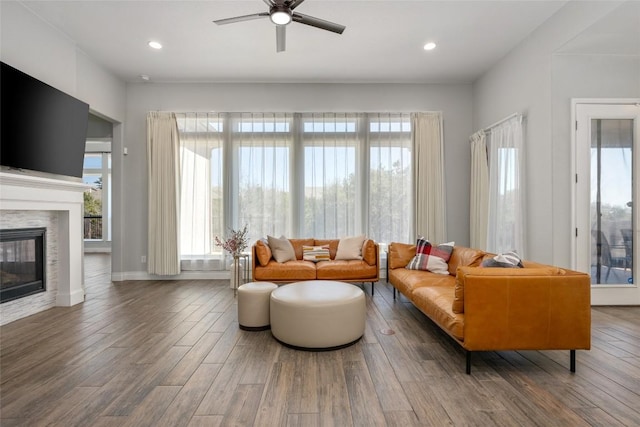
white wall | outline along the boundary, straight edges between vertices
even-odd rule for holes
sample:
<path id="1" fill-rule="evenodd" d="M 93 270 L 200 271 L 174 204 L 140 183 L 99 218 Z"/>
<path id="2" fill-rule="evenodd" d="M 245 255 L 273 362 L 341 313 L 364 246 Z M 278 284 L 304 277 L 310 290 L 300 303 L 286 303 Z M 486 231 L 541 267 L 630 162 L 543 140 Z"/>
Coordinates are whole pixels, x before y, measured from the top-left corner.
<path id="1" fill-rule="evenodd" d="M 526 237 L 528 242 L 525 256 L 529 259 L 570 267 L 571 233 L 570 224 L 571 200 L 569 109 L 571 97 L 632 97 L 638 95 L 638 62 L 632 58 L 606 58 L 607 63 L 602 66 L 603 58 L 582 56 L 578 62 L 554 54 L 557 50 L 614 10 L 624 2 L 571 2 L 541 26 L 522 43 L 473 84 L 473 117 L 474 130 L 484 127 L 514 112 L 520 112 L 526 115 L 526 174 L 527 202 Z"/>
<path id="2" fill-rule="evenodd" d="M 20 3 L 11 1 L 0 1 L 0 60 L 60 90 L 88 103 L 92 111 L 114 123 L 113 145 L 118 147 L 122 146 L 122 122 L 125 117 L 126 85 L 108 70 L 85 55 L 72 40 L 32 13 Z M 113 191 L 113 210 L 121 209 L 119 192 Z M 114 159 L 113 170 L 114 178 L 120 175 L 120 159 Z M 118 218 L 114 218 L 114 226 L 119 227 Z M 114 232 L 120 229 L 115 227 Z"/>
<path id="3" fill-rule="evenodd" d="M 163 84 L 141 83 L 127 85 L 127 107 L 125 139 L 129 154 L 123 158 L 123 189 L 122 234 L 127 237 L 126 246 L 122 246 L 122 266 L 114 267 L 114 274 L 121 273 L 120 278 L 135 277 L 135 272 L 146 271 L 146 266 L 140 262 L 141 256 L 146 254 L 147 236 L 146 113 L 155 110 L 182 112 L 201 111 L 254 112 L 345 112 L 362 111 L 367 112 L 388 111 L 406 112 L 419 111 L 442 111 L 444 118 L 445 159 L 447 190 L 448 238 L 462 245 L 468 244 L 469 154 L 468 137 L 471 132 L 472 110 L 471 85 L 333 84 Z"/>
<path id="4" fill-rule="evenodd" d="M 124 120 L 125 102 L 125 84 L 104 68 L 93 61 L 77 48 L 74 42 L 32 13 L 21 4 L 13 1 L 1 1 L 0 6 L 0 60 L 58 89 L 90 104 L 90 109 L 114 121 Z"/>

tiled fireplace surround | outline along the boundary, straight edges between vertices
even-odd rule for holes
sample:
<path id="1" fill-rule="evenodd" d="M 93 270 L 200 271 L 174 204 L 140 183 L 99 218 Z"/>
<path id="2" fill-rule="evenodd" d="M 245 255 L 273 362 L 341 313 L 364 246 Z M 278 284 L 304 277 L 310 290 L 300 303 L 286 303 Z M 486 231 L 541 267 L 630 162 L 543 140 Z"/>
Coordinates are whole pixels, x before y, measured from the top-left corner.
<path id="1" fill-rule="evenodd" d="M 0 176 L 0 229 L 46 227 L 46 255 L 46 292 L 33 295 L 0 304 L 0 324 L 5 324 L 55 306 L 71 306 L 84 301 L 83 272 L 83 237 L 82 232 L 83 210 L 83 192 L 87 186 L 79 182 L 1 171 Z"/>

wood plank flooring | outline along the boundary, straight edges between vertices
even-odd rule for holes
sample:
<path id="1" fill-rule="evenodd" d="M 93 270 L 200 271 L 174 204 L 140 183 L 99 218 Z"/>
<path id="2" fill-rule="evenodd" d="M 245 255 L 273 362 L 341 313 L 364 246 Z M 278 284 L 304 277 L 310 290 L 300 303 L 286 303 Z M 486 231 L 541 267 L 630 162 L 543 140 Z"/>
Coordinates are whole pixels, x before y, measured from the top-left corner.
<path id="1" fill-rule="evenodd" d="M 487 352 L 473 355 L 472 376 L 464 373 L 465 356 L 462 350 L 405 299 L 393 301 L 390 285 L 380 281 L 373 299 L 367 283 L 367 324 L 364 338 L 354 346 L 332 352 L 302 352 L 283 347 L 272 338 L 269 331 L 249 332 L 238 329 L 236 303 L 227 281 L 137 281 L 110 283 L 108 256 L 93 254 L 86 256 L 87 302 L 70 308 L 55 308 L 0 327 L 0 426 L 366 426 L 582 426 L 640 426 L 640 307 L 593 307 L 592 350 L 577 352 L 577 373 L 570 374 L 568 351 Z M 386 328 L 396 332 L 385 336 Z"/>

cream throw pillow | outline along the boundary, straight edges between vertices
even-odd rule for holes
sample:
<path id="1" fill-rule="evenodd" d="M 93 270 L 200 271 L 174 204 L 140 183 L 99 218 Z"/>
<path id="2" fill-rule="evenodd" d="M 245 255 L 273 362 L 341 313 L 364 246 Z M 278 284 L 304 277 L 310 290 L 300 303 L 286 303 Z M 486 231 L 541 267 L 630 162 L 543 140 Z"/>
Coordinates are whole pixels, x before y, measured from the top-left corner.
<path id="1" fill-rule="evenodd" d="M 278 238 L 271 236 L 267 236 L 268 244 L 274 258 L 278 263 L 283 263 L 287 261 L 296 260 L 295 252 L 293 247 L 290 241 L 286 237 L 282 236 Z"/>
<path id="2" fill-rule="evenodd" d="M 365 235 L 361 235 L 359 236 L 349 237 L 340 239 L 337 249 L 335 260 L 362 260 L 362 247 L 365 240 Z"/>
<path id="3" fill-rule="evenodd" d="M 319 246 L 309 246 L 303 245 L 303 260 L 313 262 L 326 261 L 330 260 L 330 256 L 329 245 Z"/>

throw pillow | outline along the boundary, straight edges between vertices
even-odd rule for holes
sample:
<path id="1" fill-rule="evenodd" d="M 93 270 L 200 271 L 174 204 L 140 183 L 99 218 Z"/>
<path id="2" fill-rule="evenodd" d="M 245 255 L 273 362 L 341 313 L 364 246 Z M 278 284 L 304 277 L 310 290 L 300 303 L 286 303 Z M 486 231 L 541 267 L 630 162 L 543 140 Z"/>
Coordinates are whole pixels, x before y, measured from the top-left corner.
<path id="1" fill-rule="evenodd" d="M 492 258 L 484 260 L 481 265 L 483 267 L 489 267 L 512 268 L 523 268 L 524 266 L 518 254 L 514 250 L 509 252 L 501 253 Z"/>
<path id="2" fill-rule="evenodd" d="M 303 260 L 308 261 L 316 262 L 326 260 L 330 260 L 330 256 L 329 245 L 324 246 L 303 246 Z"/>
<path id="3" fill-rule="evenodd" d="M 265 267 L 269 262 L 272 256 L 272 252 L 270 248 L 266 239 L 261 239 L 256 242 L 256 256 L 260 265 Z"/>
<path id="4" fill-rule="evenodd" d="M 419 238 L 416 245 L 416 254 L 406 267 L 407 269 L 418 270 L 425 270 L 434 273 L 448 275 L 448 261 L 453 251 L 454 242 L 444 243 L 434 247 L 427 239 Z"/>
<path id="5" fill-rule="evenodd" d="M 272 252 L 274 259 L 279 263 L 283 263 L 287 261 L 296 260 L 295 252 L 293 247 L 290 241 L 286 237 L 282 236 L 278 238 L 271 236 L 267 236 L 269 246 Z"/>
<path id="6" fill-rule="evenodd" d="M 349 237 L 340 239 L 336 253 L 335 260 L 362 260 L 362 247 L 365 240 L 364 234 L 359 236 Z"/>

